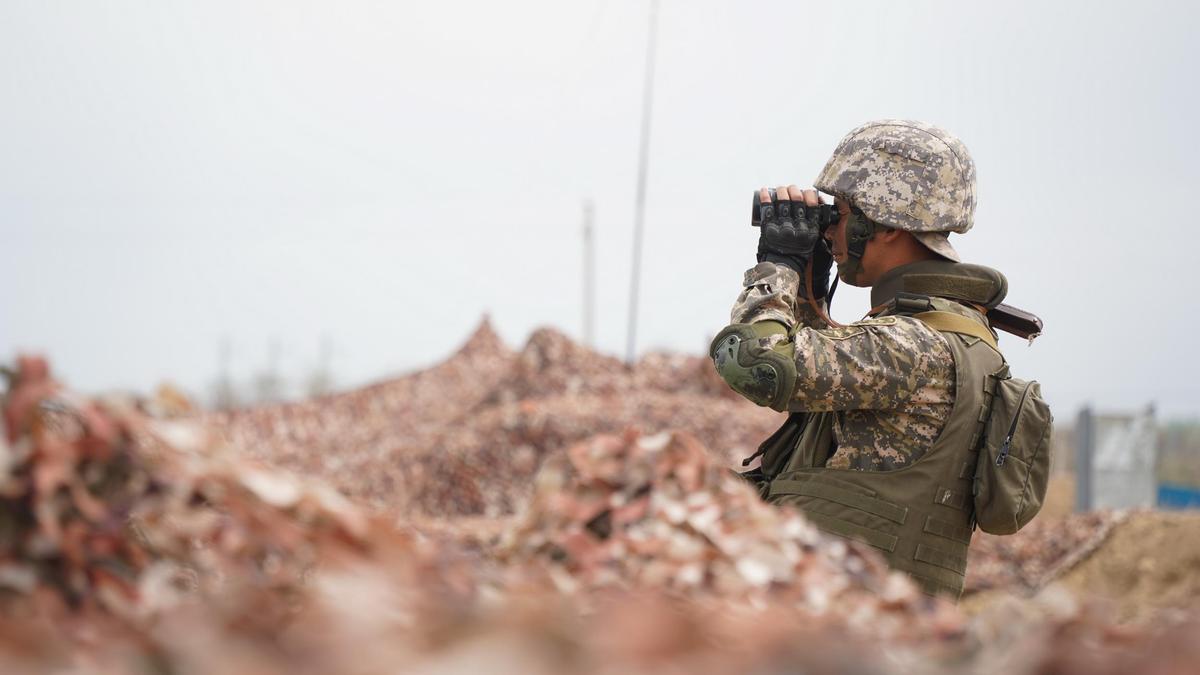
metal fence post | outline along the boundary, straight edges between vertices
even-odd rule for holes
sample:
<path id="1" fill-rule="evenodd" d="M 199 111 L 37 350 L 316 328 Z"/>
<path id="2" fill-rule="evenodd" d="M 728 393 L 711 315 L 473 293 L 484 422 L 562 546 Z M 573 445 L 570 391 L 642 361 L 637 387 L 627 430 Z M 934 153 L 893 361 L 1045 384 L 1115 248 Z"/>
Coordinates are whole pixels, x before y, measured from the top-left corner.
<path id="1" fill-rule="evenodd" d="M 1093 487 L 1094 474 L 1093 461 L 1095 439 L 1094 418 L 1090 406 L 1086 406 L 1081 409 L 1077 418 L 1075 431 L 1076 457 L 1075 467 L 1076 475 L 1076 501 L 1075 508 L 1076 512 L 1085 512 L 1091 510 L 1094 504 Z"/>

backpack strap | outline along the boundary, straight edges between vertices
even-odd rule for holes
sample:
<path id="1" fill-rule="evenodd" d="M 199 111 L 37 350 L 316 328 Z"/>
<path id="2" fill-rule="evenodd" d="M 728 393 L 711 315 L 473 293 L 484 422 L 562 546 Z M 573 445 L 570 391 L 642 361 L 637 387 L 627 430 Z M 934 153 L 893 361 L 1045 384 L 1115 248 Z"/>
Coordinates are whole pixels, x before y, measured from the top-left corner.
<path id="1" fill-rule="evenodd" d="M 979 322 L 964 316 L 950 312 L 934 310 L 913 314 L 913 318 L 920 319 L 932 328 L 944 332 L 952 332 L 976 337 L 982 340 L 998 352 L 1000 352 L 996 338 L 988 328 Z"/>

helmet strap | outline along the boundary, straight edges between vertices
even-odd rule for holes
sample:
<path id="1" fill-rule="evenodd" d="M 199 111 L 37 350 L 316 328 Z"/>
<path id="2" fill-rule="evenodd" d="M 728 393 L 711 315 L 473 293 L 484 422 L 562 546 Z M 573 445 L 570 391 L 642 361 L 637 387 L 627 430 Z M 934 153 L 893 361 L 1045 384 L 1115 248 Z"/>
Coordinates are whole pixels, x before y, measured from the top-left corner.
<path id="1" fill-rule="evenodd" d="M 853 206 L 846 225 L 847 249 L 848 256 L 844 263 L 838 265 L 839 277 L 854 285 L 861 269 L 861 259 L 865 251 L 867 244 L 874 236 L 880 227 L 876 222 L 866 217 L 861 210 Z"/>

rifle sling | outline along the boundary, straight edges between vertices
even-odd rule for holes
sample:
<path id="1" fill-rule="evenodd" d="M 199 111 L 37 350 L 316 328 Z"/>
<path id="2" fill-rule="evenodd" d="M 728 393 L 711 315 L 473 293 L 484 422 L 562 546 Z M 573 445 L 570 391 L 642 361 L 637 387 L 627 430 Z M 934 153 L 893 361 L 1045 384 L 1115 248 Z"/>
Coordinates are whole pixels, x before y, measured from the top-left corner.
<path id="1" fill-rule="evenodd" d="M 935 310 L 914 314 L 913 317 L 921 320 L 937 331 L 958 333 L 979 338 L 997 351 L 1000 351 L 996 338 L 989 329 L 977 321 L 954 313 Z"/>

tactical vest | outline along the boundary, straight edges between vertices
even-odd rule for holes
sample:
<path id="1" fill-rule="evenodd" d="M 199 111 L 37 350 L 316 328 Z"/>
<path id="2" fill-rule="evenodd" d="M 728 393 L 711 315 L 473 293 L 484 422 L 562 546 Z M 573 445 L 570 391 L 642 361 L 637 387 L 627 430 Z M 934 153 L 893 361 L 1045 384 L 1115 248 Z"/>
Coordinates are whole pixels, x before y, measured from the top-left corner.
<path id="1" fill-rule="evenodd" d="M 893 471 L 867 471 L 824 467 L 835 447 L 832 429 L 836 413 L 797 413 L 761 447 L 764 483 L 760 487 L 769 502 L 798 506 L 819 529 L 866 543 L 880 550 L 892 568 L 908 573 L 926 593 L 960 597 L 964 585 L 968 548 L 974 528 L 972 487 L 990 375 L 1005 366 L 991 331 L 981 314 L 958 302 L 940 297 L 916 296 L 901 292 L 882 315 L 907 314 L 925 322 L 943 334 L 950 346 L 955 365 L 955 395 L 951 413 L 939 437 L 914 463 Z M 996 288 L 1001 297 L 1006 288 Z"/>

